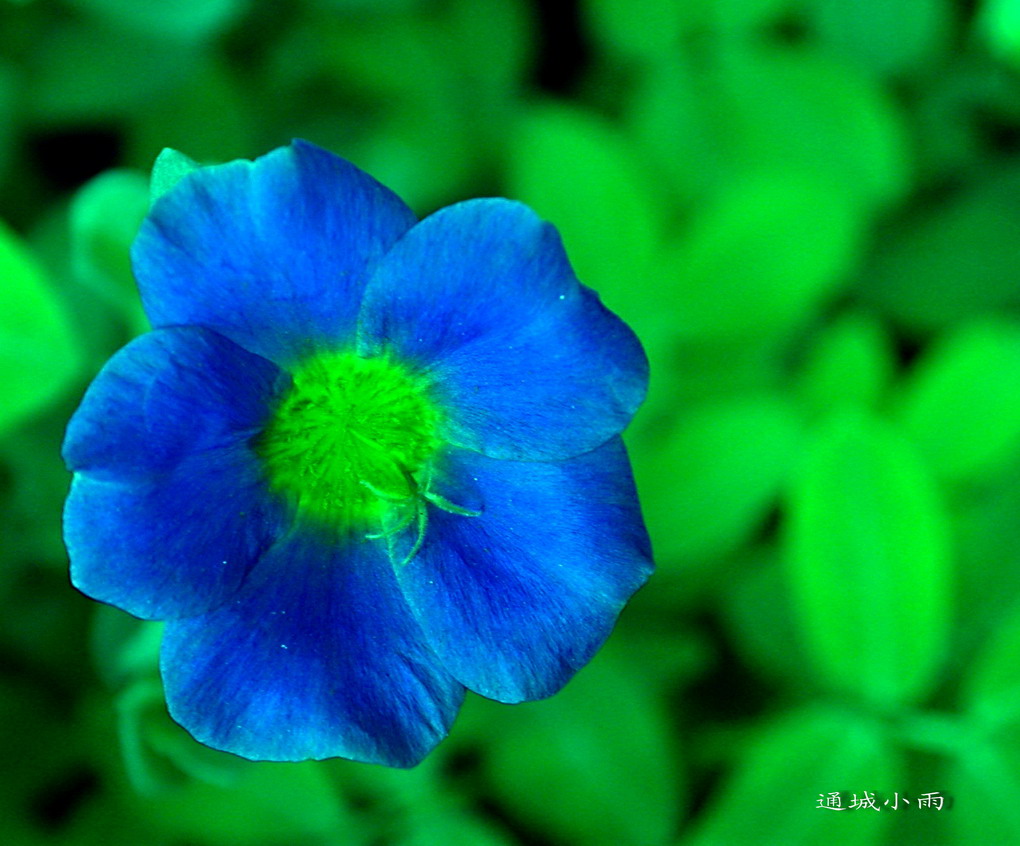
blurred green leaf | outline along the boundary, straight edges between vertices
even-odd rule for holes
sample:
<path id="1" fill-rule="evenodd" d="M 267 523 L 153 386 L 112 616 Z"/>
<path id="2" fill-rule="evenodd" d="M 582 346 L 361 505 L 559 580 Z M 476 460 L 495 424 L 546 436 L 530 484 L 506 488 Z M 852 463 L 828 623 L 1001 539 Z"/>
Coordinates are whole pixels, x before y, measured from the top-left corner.
<path id="1" fill-rule="evenodd" d="M 121 27 L 129 31 L 173 42 L 193 42 L 208 38 L 220 31 L 243 14 L 249 4 L 247 0 L 176 0 L 172 3 L 148 2 L 144 0 L 64 0 L 69 4 L 101 21 Z"/>
<path id="2" fill-rule="evenodd" d="M 451 65 L 452 78 L 450 84 L 456 95 L 457 106 L 466 116 L 466 129 L 476 156 L 503 166 L 505 149 L 512 136 L 511 123 L 517 116 L 527 89 L 527 83 L 535 48 L 531 7 L 520 0 L 458 0 L 448 5 L 448 11 L 433 37 L 434 50 Z"/>
<path id="3" fill-rule="evenodd" d="M 786 374 L 787 339 L 780 337 L 752 341 L 748 339 L 679 341 L 669 332 L 667 323 L 654 333 L 647 324 L 639 337 L 650 361 L 650 379 L 648 395 L 627 433 L 628 444 L 636 451 L 658 451 L 688 407 L 732 399 L 739 396 L 770 393 L 780 389 Z"/>
<path id="4" fill-rule="evenodd" d="M 685 37 L 761 27 L 778 21 L 796 4 L 798 0 L 701 0 L 697 2 L 678 3 L 673 0 L 646 0 L 636 3 L 625 0 L 588 0 L 584 5 L 586 23 L 594 38 L 608 51 L 626 58 L 653 58 L 677 50 Z"/>
<path id="5" fill-rule="evenodd" d="M 118 696 L 116 702 L 119 736 L 127 775 L 134 788 L 143 795 L 153 796 L 173 791 L 193 779 L 225 787 L 234 785 L 242 774 L 244 767 L 253 765 L 240 758 L 202 745 L 171 719 L 165 707 L 162 686 L 153 675 L 138 678 L 128 684 Z"/>
<path id="6" fill-rule="evenodd" d="M 701 14 L 699 4 L 689 3 L 678 4 L 672 0 L 648 0 L 636 4 L 628 0 L 586 0 L 583 9 L 587 29 L 605 50 L 627 58 L 653 57 L 676 48 L 681 35 Z"/>
<path id="7" fill-rule="evenodd" d="M 1017 269 L 1020 252 L 1020 169 L 1015 168 L 994 173 L 966 185 L 944 200 L 925 204 L 917 213 L 901 221 L 879 243 L 871 263 L 861 275 L 861 290 L 863 298 L 914 332 L 935 332 L 968 317 L 977 316 L 1003 306 L 1020 304 L 1020 289 L 1017 285 Z"/>
<path id="8" fill-rule="evenodd" d="M 909 111 L 921 187 L 933 191 L 920 208 L 930 214 L 952 203 L 955 198 L 986 183 L 994 183 L 997 170 L 1011 163 L 1007 144 L 1003 144 L 1020 122 L 1020 100 L 1017 96 L 1015 70 L 984 49 L 953 50 L 935 73 L 916 89 L 916 98 Z"/>
<path id="9" fill-rule="evenodd" d="M 515 706 L 512 713 L 500 707 L 502 729 L 488 734 L 485 767 L 498 799 L 530 826 L 564 842 L 614 845 L 663 843 L 676 825 L 683 789 L 676 766 L 672 738 L 662 705 L 620 659 L 606 649 L 561 692 L 549 700 Z"/>
<path id="10" fill-rule="evenodd" d="M 833 191 L 870 204 L 887 204 L 901 197 L 908 183 L 907 143 L 900 115 L 888 95 L 869 78 L 823 54 L 803 49 L 743 45 L 722 50 L 716 68 L 724 125 L 734 156 L 746 166 L 800 168 L 811 171 Z"/>
<path id="11" fill-rule="evenodd" d="M 22 68 L 0 61 L 0 178 L 2 178 L 15 152 L 14 144 L 16 131 L 18 127 L 19 93 L 23 86 L 21 82 Z"/>
<path id="12" fill-rule="evenodd" d="M 867 313 L 851 312 L 843 315 L 820 331 L 808 352 L 799 375 L 799 393 L 810 412 L 818 416 L 846 406 L 855 406 L 875 409 L 888 389 L 896 366 L 891 338 L 880 322 Z"/>
<path id="13" fill-rule="evenodd" d="M 647 279 L 650 260 L 661 236 L 662 223 L 656 197 L 635 153 L 613 126 L 593 114 L 562 104 L 549 103 L 533 108 L 522 119 L 517 140 L 512 147 L 508 179 L 509 194 L 525 202 L 559 229 L 572 264 L 582 282 L 598 291 L 606 306 L 634 325 L 640 336 L 645 323 L 661 321 L 663 312 L 670 305 L 657 278 Z"/>
<path id="14" fill-rule="evenodd" d="M 72 201 L 70 209 L 71 259 L 73 269 L 79 282 L 116 312 L 133 334 L 145 331 L 150 327 L 143 312 L 131 267 L 130 248 L 149 206 L 149 186 L 145 177 L 140 171 L 112 170 L 97 176 L 78 191 Z"/>
<path id="15" fill-rule="evenodd" d="M 157 672 L 160 646 L 164 626 L 162 622 L 140 620 L 112 606 L 96 605 L 90 637 L 90 646 L 99 676 L 112 688 L 122 688 L 134 680 L 154 678 Z"/>
<path id="16" fill-rule="evenodd" d="M 834 811 L 818 807 L 819 797 L 841 791 L 843 808 L 849 806 L 855 793 L 862 798 L 864 790 L 875 794 L 879 806 L 896 791 L 902 791 L 899 780 L 901 764 L 875 724 L 852 712 L 814 706 L 790 712 L 759 731 L 703 814 L 691 835 L 679 841 L 685 846 L 729 846 L 758 843 L 797 846 L 838 843 L 842 846 L 879 844 L 891 818 L 888 810 L 862 809 Z"/>
<path id="17" fill-rule="evenodd" d="M 176 81 L 172 89 L 134 109 L 127 133 L 125 158 L 138 167 L 148 169 L 158 152 L 168 147 L 185 149 L 199 161 L 225 161 L 242 157 L 251 158 L 263 151 L 255 128 L 270 123 L 271 113 L 260 95 L 252 91 L 252 83 L 244 84 L 240 73 L 230 65 L 213 57 L 201 55 L 188 62 L 186 74 Z M 273 142 L 286 142 L 290 138 L 285 135 L 274 137 Z"/>
<path id="18" fill-rule="evenodd" d="M 337 843 L 367 843 L 360 821 L 352 815 L 330 783 L 320 763 L 242 763 L 244 767 L 229 788 L 196 780 L 154 797 L 134 797 L 128 806 L 132 816 L 145 822 L 147 832 L 159 832 L 171 843 L 234 844 L 306 844 L 310 846 L 330 846 Z"/>
<path id="19" fill-rule="evenodd" d="M 410 104 L 381 117 L 374 131 L 346 144 L 342 149 L 362 168 L 396 192 L 415 210 L 424 214 L 454 198 L 459 186 L 466 182 L 475 164 L 474 150 L 470 148 L 463 124 L 451 125 L 447 108 L 431 109 L 422 104 Z M 329 148 L 329 135 L 322 135 L 316 127 L 309 135 L 312 140 L 318 139 Z"/>
<path id="20" fill-rule="evenodd" d="M 835 414 L 814 436 L 789 495 L 786 540 L 787 574 L 796 617 L 817 673 L 831 688 L 886 709 L 916 700 L 928 693 L 944 660 L 950 621 L 951 565 L 947 522 L 933 481 L 910 444 L 898 431 L 860 411 Z"/>
<path id="21" fill-rule="evenodd" d="M 957 551 L 957 606 L 965 612 L 953 643 L 957 667 L 970 667 L 974 657 L 1006 622 L 1020 593 L 1020 512 L 1020 456 L 994 477 L 961 488 L 954 494 L 954 544 Z"/>
<path id="22" fill-rule="evenodd" d="M 304 135 L 344 154 L 397 192 L 414 208 L 423 214 L 458 197 L 472 176 L 501 160 L 518 91 L 521 87 L 530 49 L 528 14 L 516 0 L 455 1 L 408 14 L 339 14 L 323 11 L 310 15 L 277 52 L 275 76 L 303 86 L 285 98 L 304 105 L 287 121 Z M 343 95 L 335 106 L 317 114 L 321 94 Z M 338 108 L 353 112 L 353 119 L 338 120 Z"/>
<path id="23" fill-rule="evenodd" d="M 870 210 L 898 201 L 908 186 L 910 166 L 905 129 L 901 115 L 884 90 L 868 76 L 817 51 L 743 39 L 727 39 L 666 56 L 639 75 L 635 96 L 629 104 L 626 119 L 663 174 L 671 176 L 679 203 L 690 202 L 719 185 L 733 182 L 749 171 L 790 171 L 812 175 L 829 192 L 819 204 L 836 200 Z"/>
<path id="24" fill-rule="evenodd" d="M 935 472 L 949 481 L 972 480 L 996 471 L 1020 448 L 1020 322 L 984 320 L 959 325 L 931 347 L 912 372 L 900 399 L 899 419 L 905 431 L 913 437 Z"/>
<path id="25" fill-rule="evenodd" d="M 649 347 L 647 336 L 640 336 L 648 351 L 652 364 L 651 379 L 654 388 L 660 379 L 670 394 L 662 399 L 663 406 L 670 404 L 675 418 L 689 407 L 703 402 L 727 399 L 744 394 L 757 394 L 781 389 L 786 376 L 787 339 L 781 336 L 753 340 L 748 338 L 684 340 L 661 346 L 668 350 L 668 357 L 656 358 L 653 354 L 659 350 L 655 346 Z M 657 402 L 656 398 L 650 396 L 649 402 Z"/>
<path id="26" fill-rule="evenodd" d="M 993 51 L 1002 58 L 1020 66 L 1020 0 L 984 0 L 981 6 L 978 21 L 979 30 Z"/>
<path id="27" fill-rule="evenodd" d="M 152 169 L 149 190 L 150 204 L 176 185 L 187 174 L 199 168 L 199 164 L 185 154 L 170 148 L 164 148 L 157 157 Z"/>
<path id="28" fill-rule="evenodd" d="M 704 16 L 708 25 L 721 31 L 747 29 L 766 26 L 780 22 L 786 14 L 796 9 L 802 0 L 710 0 L 706 2 L 689 4 L 696 8 L 700 6 L 704 9 Z"/>
<path id="29" fill-rule="evenodd" d="M 624 102 L 626 127 L 649 160 L 648 167 L 666 179 L 672 204 L 680 208 L 693 207 L 696 202 L 728 177 L 733 165 L 730 147 L 723 125 L 723 104 L 719 102 L 714 70 L 691 51 L 674 50 L 646 68 L 637 77 L 634 93 Z M 634 4 L 630 3 L 621 8 L 634 9 Z"/>
<path id="30" fill-rule="evenodd" d="M 8 429 L 53 401 L 68 388 L 81 367 L 82 357 L 62 303 L 38 263 L 15 233 L 0 221 L 0 279 L 4 280 L 0 292 L 0 389 L 4 398 L 0 408 L 0 431 Z"/>
<path id="31" fill-rule="evenodd" d="M 438 53 L 429 32 L 422 27 L 422 20 L 415 14 L 389 13 L 338 15 L 333 10 L 309 15 L 300 33 L 302 47 L 306 51 L 303 56 L 287 53 L 290 62 L 301 62 L 312 67 L 320 63 L 333 79 L 342 81 L 353 91 L 380 98 L 391 98 L 399 102 L 417 102 L 434 108 L 442 104 L 448 106 L 447 94 L 449 54 Z"/>
<path id="32" fill-rule="evenodd" d="M 1020 805 L 1008 799 L 1020 792 L 1020 740 L 1014 732 L 1005 743 L 1002 738 L 978 738 L 960 749 L 960 753 L 948 769 L 945 790 L 953 796 L 952 810 L 946 822 L 955 829 L 956 838 L 951 842 L 965 844 L 1006 844 L 1020 842 Z M 932 790 L 941 789 L 933 785 Z"/>
<path id="33" fill-rule="evenodd" d="M 492 824 L 464 811 L 445 806 L 441 803 L 426 812 L 420 813 L 410 820 L 403 833 L 387 840 L 393 846 L 513 846 L 518 842 Z"/>
<path id="34" fill-rule="evenodd" d="M 65 705 L 33 680 L 9 671 L 0 676 L 0 724 L 5 730 L 0 732 L 0 781 L 5 787 L 0 793 L 0 817 L 2 821 L 4 846 L 42 846 L 53 841 L 53 832 L 39 810 L 39 804 L 49 798 L 54 787 L 74 773 L 83 751 L 79 733 L 69 729 Z"/>
<path id="35" fill-rule="evenodd" d="M 961 702 L 968 713 L 982 723 L 994 727 L 1010 722 L 1020 722 L 1020 606 L 1016 606 L 1010 615 L 1003 620 L 997 631 L 967 670 L 961 689 Z"/>
<path id="36" fill-rule="evenodd" d="M 179 80 L 187 75 L 193 57 L 175 44 L 156 37 L 125 36 L 123 32 L 68 19 L 46 30 L 46 37 L 37 44 L 30 56 L 25 104 L 34 118 L 49 122 L 98 121 L 115 117 L 129 117 L 134 110 L 143 110 L 153 102 L 170 94 Z"/>
<path id="37" fill-rule="evenodd" d="M 450 789 L 448 757 L 452 745 L 463 741 L 463 720 L 458 719 L 458 730 L 423 762 L 410 770 L 370 766 L 340 759 L 330 760 L 324 764 L 331 779 L 343 795 L 351 801 L 374 808 L 370 824 L 376 832 L 364 838 L 366 843 L 384 842 L 396 846 L 460 846 L 474 846 L 509 846 L 511 841 L 496 827 L 477 817 L 468 810 L 462 791 Z M 472 699 L 467 708 L 469 723 Z"/>
<path id="38" fill-rule="evenodd" d="M 827 53 L 845 58 L 870 71 L 882 74 L 901 74 L 931 67 L 949 46 L 954 11 L 948 0 L 859 0 L 849 3 L 844 0 L 808 0 L 806 7 L 808 26 Z"/>
<path id="39" fill-rule="evenodd" d="M 183 773 L 162 755 L 156 754 L 149 744 L 147 734 L 150 726 L 161 719 L 159 710 L 163 705 L 161 685 L 154 679 L 138 679 L 126 687 L 118 697 L 116 702 L 118 733 L 127 776 L 133 788 L 143 795 L 154 795 L 185 782 Z"/>
<path id="40" fill-rule="evenodd" d="M 656 449 L 644 448 L 632 455 L 646 519 L 658 561 L 672 565 L 685 564 L 731 552 L 745 542 L 777 499 L 797 455 L 801 439 L 800 422 L 791 404 L 778 395 L 744 395 L 687 409 L 679 424 Z"/>
<path id="41" fill-rule="evenodd" d="M 363 13 L 368 12 L 375 13 L 412 12 L 426 4 L 429 0 L 305 0 L 309 5 L 318 6 L 331 12 L 352 13 Z"/>
<path id="42" fill-rule="evenodd" d="M 772 544 L 753 547 L 741 556 L 742 569 L 727 580 L 728 587 L 720 596 L 725 622 L 735 648 L 744 660 L 767 681 L 782 684 L 785 690 L 798 694 L 809 694 L 811 686 L 804 673 L 806 657 L 793 616 L 785 575 L 777 549 Z"/>
<path id="43" fill-rule="evenodd" d="M 56 584 L 66 587 L 66 551 L 61 534 L 59 515 L 68 490 L 69 476 L 60 454 L 60 446 L 66 425 L 67 400 L 73 399 L 68 395 L 62 404 L 59 396 L 48 411 L 32 416 L 30 425 L 21 425 L 0 436 L 0 596 L 22 572 L 38 577 L 44 571 L 58 574 Z M 21 594 L 5 602 L 8 616 L 14 618 L 24 616 L 25 623 L 31 621 L 32 615 L 24 610 L 26 597 Z M 13 611 L 13 604 L 19 604 L 19 611 Z M 67 597 L 51 598 L 56 602 Z"/>
<path id="44" fill-rule="evenodd" d="M 661 307 L 668 308 L 676 330 L 683 338 L 713 340 L 759 338 L 790 328 L 810 314 L 844 280 L 859 246 L 860 222 L 854 205 L 806 172 L 769 169 L 734 181 L 700 208 L 679 240 L 664 250 L 653 263 L 661 288 Z"/>

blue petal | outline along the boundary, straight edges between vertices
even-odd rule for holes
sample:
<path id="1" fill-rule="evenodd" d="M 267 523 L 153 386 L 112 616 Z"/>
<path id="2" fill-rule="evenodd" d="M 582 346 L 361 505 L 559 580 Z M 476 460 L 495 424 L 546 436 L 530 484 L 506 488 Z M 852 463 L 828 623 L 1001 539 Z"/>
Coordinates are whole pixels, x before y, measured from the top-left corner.
<path id="1" fill-rule="evenodd" d="M 341 547 L 298 532 L 266 554 L 235 601 L 207 615 L 168 623 L 164 636 L 161 664 L 169 709 L 173 717 L 202 743 L 255 760 L 293 761 L 337 756 L 396 766 L 416 765 L 447 733 L 463 698 L 463 688 L 439 665 L 406 607 L 381 544 L 359 541 Z"/>
<path id="2" fill-rule="evenodd" d="M 438 451 L 429 469 L 427 496 L 437 497 L 451 505 L 468 511 L 479 512 L 484 509 L 484 501 L 476 480 L 472 478 L 470 464 L 465 464 L 465 460 L 470 460 L 471 454 L 459 448 L 443 445 Z"/>
<path id="3" fill-rule="evenodd" d="M 648 364 L 634 333 L 600 304 L 596 295 L 579 284 L 570 267 L 557 232 L 521 204 L 506 200 L 487 199 L 465 202 L 443 209 L 412 228 L 381 261 L 367 288 L 359 324 L 359 346 L 366 355 L 389 349 L 433 376 L 435 397 L 448 413 L 446 439 L 495 458 L 542 460 L 570 457 L 590 451 L 622 431 L 645 396 Z"/>
<path id="4" fill-rule="evenodd" d="M 155 203 L 133 246 L 133 263 L 146 311 L 154 326 L 197 324 L 215 329 L 246 348 L 286 365 L 320 348 L 335 349 L 352 343 L 357 312 L 369 267 L 416 221 L 413 214 L 397 196 L 348 162 L 306 142 L 297 141 L 252 162 L 241 161 L 200 169 L 188 175 Z"/>
<path id="5" fill-rule="evenodd" d="M 622 440 L 616 438 L 592 453 L 555 463 L 498 461 L 475 454 L 468 461 L 486 500 L 484 514 L 466 518 L 432 508 L 424 544 L 414 559 L 397 570 L 397 578 L 413 612 L 444 666 L 462 683 L 483 696 L 513 703 L 552 695 L 590 659 L 608 635 L 624 603 L 651 573 L 650 553 Z"/>
<path id="6" fill-rule="evenodd" d="M 73 583 L 86 594 L 142 617 L 155 619 L 199 613 L 225 601 L 236 590 L 253 562 L 277 534 L 283 518 L 265 495 L 257 462 L 246 444 L 265 416 L 267 404 L 284 378 L 275 366 L 208 330 L 194 328 L 157 330 L 134 340 L 110 360 L 93 383 L 69 425 L 64 446 L 65 461 L 76 474 L 65 508 L 64 527 Z"/>

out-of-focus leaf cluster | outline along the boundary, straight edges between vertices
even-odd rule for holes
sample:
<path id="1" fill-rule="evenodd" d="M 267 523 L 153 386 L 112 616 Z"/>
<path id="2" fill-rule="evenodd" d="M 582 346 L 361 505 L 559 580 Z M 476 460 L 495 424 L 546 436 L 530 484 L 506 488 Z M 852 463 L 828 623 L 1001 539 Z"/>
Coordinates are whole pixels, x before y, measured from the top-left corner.
<path id="1" fill-rule="evenodd" d="M 526 0 L 187 0 L 0 0 L 0 755 L 4 843 L 131 844 L 698 844 L 1020 843 L 1020 813 L 1012 799 L 1020 782 L 1020 4 L 1015 0 L 582 0 L 565 20 Z M 129 245 L 153 195 L 147 173 L 161 148 L 176 147 L 200 163 L 259 155 L 299 135 L 354 160 L 424 213 L 467 196 L 502 194 L 526 201 L 558 227 L 581 279 L 639 332 L 652 362 L 652 391 L 628 438 L 659 567 L 600 656 L 553 700 L 507 708 L 471 696 L 451 736 L 423 766 L 404 773 L 340 761 L 287 764 L 248 763 L 199 746 L 166 716 L 156 668 L 159 628 L 81 599 L 68 585 L 58 521 L 68 480 L 57 455 L 63 424 L 89 379 L 112 352 L 147 326 L 130 273 Z M 834 792 L 845 808 L 871 792 L 880 810 L 818 808 Z M 944 810 L 919 808 L 918 797 L 938 790 Z M 192 163 L 163 159 L 166 180 Z"/>

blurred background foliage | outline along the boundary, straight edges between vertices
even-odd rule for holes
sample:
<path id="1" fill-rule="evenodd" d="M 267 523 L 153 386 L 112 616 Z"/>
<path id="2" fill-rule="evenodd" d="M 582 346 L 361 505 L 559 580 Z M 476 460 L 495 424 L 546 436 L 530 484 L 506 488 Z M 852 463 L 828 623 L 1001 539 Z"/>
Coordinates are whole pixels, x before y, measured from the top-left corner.
<path id="1" fill-rule="evenodd" d="M 19 0 L 0 0 L 0 775 L 0 826 L 5 844 L 382 844 L 492 846 L 511 844 L 1020 844 L 1020 260 L 1020 0 L 587 0 L 542 4 L 516 0 Z M 660 569 L 627 609 L 605 651 L 553 700 L 508 708 L 471 696 L 449 739 L 419 768 L 401 772 L 343 761 L 257 765 L 200 747 L 166 717 L 155 664 L 160 629 L 84 599 L 69 587 L 58 519 L 69 479 L 57 454 L 65 421 L 103 360 L 146 326 L 131 275 L 127 249 L 149 202 L 148 168 L 167 145 L 205 163 L 259 155 L 300 135 L 347 157 L 402 194 L 421 215 L 467 196 L 506 195 L 526 201 L 559 227 L 581 278 L 640 333 L 652 363 L 652 391 L 628 438 Z M 880 809 L 825 810 L 818 801 L 838 791 L 844 808 L 872 792 Z M 918 808 L 920 795 L 940 792 L 943 810 Z"/>

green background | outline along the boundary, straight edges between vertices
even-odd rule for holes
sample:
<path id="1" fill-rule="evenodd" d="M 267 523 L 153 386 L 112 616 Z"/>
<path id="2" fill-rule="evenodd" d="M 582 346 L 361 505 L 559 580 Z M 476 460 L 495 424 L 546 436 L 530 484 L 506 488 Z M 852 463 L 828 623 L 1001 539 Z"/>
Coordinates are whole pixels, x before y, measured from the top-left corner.
<path id="1" fill-rule="evenodd" d="M 1020 844 L 1020 0 L 585 0 L 541 6 L 521 0 L 177 0 L 0 0 L 0 830 L 5 844 L 389 844 L 491 846 L 510 844 Z M 419 768 L 403 772 L 343 761 L 258 765 L 200 747 L 166 717 L 155 664 L 160 629 L 85 599 L 69 586 L 58 522 L 69 479 L 58 456 L 64 424 L 99 365 L 146 325 L 132 281 L 127 250 L 149 201 L 148 168 L 167 145 L 207 163 L 260 155 L 298 135 L 347 157 L 401 194 L 420 215 L 473 195 L 521 198 L 558 226 L 579 275 L 641 335 L 652 364 L 652 390 L 627 436 L 658 563 L 657 574 L 629 605 L 603 653 L 550 701 L 505 707 L 471 695 L 448 740 Z M 819 809 L 820 799 L 838 791 L 844 808 L 872 793 L 879 809 Z M 918 807 L 919 796 L 939 791 L 943 809 Z"/>

